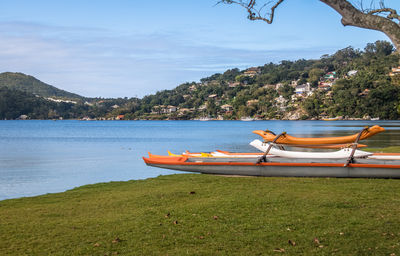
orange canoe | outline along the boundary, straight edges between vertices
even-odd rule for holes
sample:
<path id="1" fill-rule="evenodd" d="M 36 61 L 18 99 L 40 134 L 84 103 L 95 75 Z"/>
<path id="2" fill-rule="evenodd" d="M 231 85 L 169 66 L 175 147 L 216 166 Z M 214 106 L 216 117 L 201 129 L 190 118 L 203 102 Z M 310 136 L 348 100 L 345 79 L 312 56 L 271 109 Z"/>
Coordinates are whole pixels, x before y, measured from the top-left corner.
<path id="1" fill-rule="evenodd" d="M 292 145 L 324 145 L 343 144 L 355 142 L 358 135 L 358 133 L 352 135 L 339 137 L 331 137 L 309 138 L 303 138 L 291 136 L 287 134 L 284 134 L 278 138 L 276 142 L 277 144 Z M 385 130 L 383 128 L 377 125 L 375 125 L 363 131 L 361 135 L 360 140 L 366 139 Z M 277 136 L 270 132 L 260 130 L 256 130 L 252 132 L 259 135 L 264 139 L 265 142 L 270 142 L 274 140 Z"/>

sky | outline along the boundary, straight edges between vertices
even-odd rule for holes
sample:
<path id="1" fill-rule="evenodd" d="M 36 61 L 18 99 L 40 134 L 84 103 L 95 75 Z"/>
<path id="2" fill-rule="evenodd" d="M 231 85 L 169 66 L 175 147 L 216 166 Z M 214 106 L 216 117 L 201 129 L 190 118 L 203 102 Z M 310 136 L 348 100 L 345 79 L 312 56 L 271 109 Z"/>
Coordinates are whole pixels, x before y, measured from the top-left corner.
<path id="1" fill-rule="evenodd" d="M 153 0 L 149 1 L 127 0 L 0 0 L 0 72 L 22 72 L 61 89 L 88 97 L 141 97 L 166 89 L 171 89 L 185 82 L 197 82 L 202 78 L 234 68 L 244 69 L 271 62 L 278 63 L 282 60 L 318 59 L 324 54 L 332 54 L 338 50 L 350 46 L 361 49 L 368 43 L 389 39 L 381 32 L 340 25 L 340 17 L 334 10 L 317 0 L 288 0 L 276 9 L 275 20 L 271 25 L 261 21 L 251 21 L 247 19 L 245 10 L 235 5 L 216 4 L 219 0 Z M 386 6 L 400 10 L 400 0 L 385 0 Z"/>

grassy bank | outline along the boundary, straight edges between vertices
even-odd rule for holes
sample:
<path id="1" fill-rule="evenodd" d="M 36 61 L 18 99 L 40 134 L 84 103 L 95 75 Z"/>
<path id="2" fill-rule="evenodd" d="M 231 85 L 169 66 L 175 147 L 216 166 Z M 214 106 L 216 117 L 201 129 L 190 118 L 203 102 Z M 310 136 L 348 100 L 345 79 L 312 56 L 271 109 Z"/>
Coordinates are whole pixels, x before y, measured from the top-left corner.
<path id="1" fill-rule="evenodd" d="M 0 201 L 0 255 L 187 255 L 263 255 L 278 254 L 295 255 L 299 254 L 338 255 L 389 255 L 393 253 L 400 256 L 400 181 L 387 179 L 270 178 L 244 177 L 229 177 L 180 174 L 139 181 L 117 182 L 85 186 L 62 193 L 29 198 Z"/>

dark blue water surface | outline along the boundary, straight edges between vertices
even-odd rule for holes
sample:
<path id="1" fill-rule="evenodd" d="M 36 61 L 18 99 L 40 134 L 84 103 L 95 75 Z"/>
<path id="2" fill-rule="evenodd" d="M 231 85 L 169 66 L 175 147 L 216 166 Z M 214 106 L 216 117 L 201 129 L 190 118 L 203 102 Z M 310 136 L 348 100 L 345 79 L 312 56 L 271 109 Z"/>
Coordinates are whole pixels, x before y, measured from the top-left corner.
<path id="1" fill-rule="evenodd" d="M 247 143 L 259 137 L 251 132 L 257 129 L 268 129 L 278 133 L 285 131 L 296 136 L 327 136 L 346 135 L 355 133 L 367 125 L 378 124 L 386 128 L 386 132 L 377 135 L 363 142 L 373 147 L 384 147 L 394 145 L 400 145 L 400 121 L 329 121 L 256 121 L 252 122 L 234 121 L 72 121 L 0 121 L 0 200 L 62 191 L 86 184 L 102 182 L 141 179 L 175 173 L 174 171 L 148 167 L 143 163 L 142 156 L 146 156 L 149 151 L 155 154 L 166 154 L 168 149 L 175 153 L 180 153 L 186 150 L 193 151 L 212 151 L 216 149 L 232 151 L 240 151 L 257 152 Z"/>

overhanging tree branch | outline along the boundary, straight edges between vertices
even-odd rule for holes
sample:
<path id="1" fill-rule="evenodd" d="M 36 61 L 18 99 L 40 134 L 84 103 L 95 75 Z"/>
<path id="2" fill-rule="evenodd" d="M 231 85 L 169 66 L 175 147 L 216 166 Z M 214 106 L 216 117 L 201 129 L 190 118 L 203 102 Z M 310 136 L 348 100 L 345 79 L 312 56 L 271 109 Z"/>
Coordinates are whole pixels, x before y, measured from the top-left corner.
<path id="1" fill-rule="evenodd" d="M 385 7 L 383 0 L 379 2 L 381 8 L 375 9 L 372 8 L 372 1 L 371 4 L 371 8 L 367 10 L 363 9 L 362 0 L 360 3 L 360 8 L 357 8 L 347 0 L 318 0 L 321 2 L 329 6 L 342 16 L 341 23 L 345 26 L 352 26 L 380 31 L 386 34 L 390 39 L 396 48 L 398 53 L 400 53 L 400 16 L 395 9 Z M 261 20 L 270 24 L 273 22 L 276 8 L 286 0 L 276 0 L 272 1 L 262 0 L 222 0 L 217 3 L 236 4 L 241 6 L 247 10 L 249 20 Z M 262 4 L 257 4 L 261 2 Z"/>
<path id="2" fill-rule="evenodd" d="M 389 12 L 390 17 L 379 16 L 391 8 L 385 8 L 377 9 L 366 12 L 361 11 L 353 6 L 351 3 L 345 0 L 319 0 L 332 8 L 342 16 L 341 22 L 345 26 L 352 26 L 380 31 L 386 34 L 390 39 L 395 46 L 398 53 L 400 50 L 400 25 L 392 20 L 396 18 L 397 13 L 394 9 L 393 12 Z"/>

